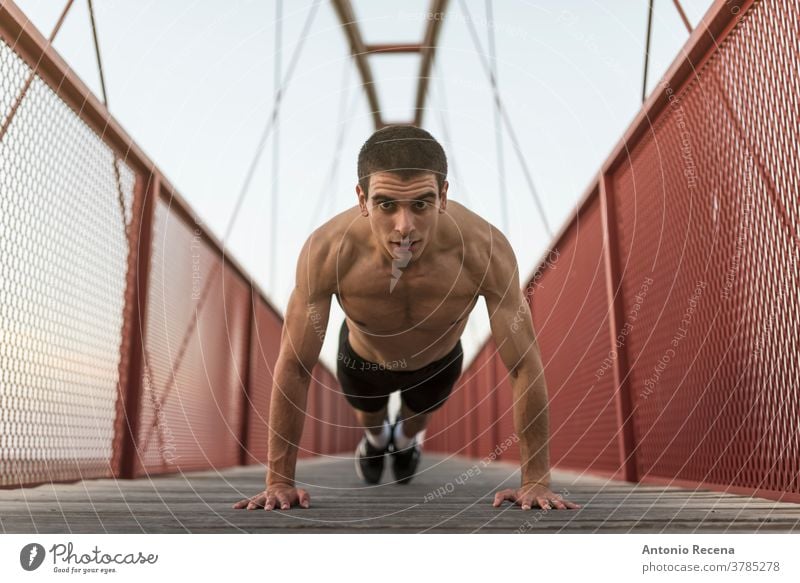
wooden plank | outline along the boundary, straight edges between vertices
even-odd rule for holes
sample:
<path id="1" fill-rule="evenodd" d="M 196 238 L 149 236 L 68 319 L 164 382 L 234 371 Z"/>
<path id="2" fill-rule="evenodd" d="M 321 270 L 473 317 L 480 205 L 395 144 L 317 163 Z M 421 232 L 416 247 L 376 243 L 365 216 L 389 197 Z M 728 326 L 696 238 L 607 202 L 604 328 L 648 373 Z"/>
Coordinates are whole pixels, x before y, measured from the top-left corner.
<path id="1" fill-rule="evenodd" d="M 481 461 L 460 457 L 426 454 L 419 475 L 408 485 L 393 484 L 389 467 L 380 486 L 365 486 L 355 476 L 352 458 L 344 456 L 299 462 L 297 478 L 312 495 L 312 508 L 272 512 L 232 510 L 232 503 L 263 488 L 264 469 L 260 465 L 128 481 L 100 480 L 0 491 L 0 525 L 4 533 L 166 533 L 267 532 L 274 533 L 309 532 L 412 532 L 561 533 L 626 532 L 649 533 L 800 532 L 800 505 L 703 490 L 694 491 L 664 486 L 640 486 L 572 472 L 553 472 L 553 489 L 584 507 L 573 511 L 524 510 L 506 503 L 500 510 L 490 506 L 495 491 L 518 484 L 518 466 L 498 461 L 484 465 Z"/>

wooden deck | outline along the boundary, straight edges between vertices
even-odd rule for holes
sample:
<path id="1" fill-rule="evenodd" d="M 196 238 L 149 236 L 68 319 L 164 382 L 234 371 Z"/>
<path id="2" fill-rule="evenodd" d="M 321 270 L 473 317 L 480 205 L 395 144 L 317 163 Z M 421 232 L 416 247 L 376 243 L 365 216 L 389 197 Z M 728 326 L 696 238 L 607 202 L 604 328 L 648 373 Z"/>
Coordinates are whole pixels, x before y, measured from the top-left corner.
<path id="1" fill-rule="evenodd" d="M 332 458 L 300 462 L 297 481 L 304 482 L 312 497 L 312 508 L 287 511 L 233 510 L 231 504 L 262 489 L 264 474 L 262 467 L 236 468 L 129 481 L 99 480 L 0 491 L 0 524 L 4 533 L 184 533 L 251 532 L 272 533 L 295 532 L 389 532 L 584 533 L 605 532 L 628 533 L 696 532 L 711 533 L 740 532 L 800 532 L 800 504 L 785 503 L 709 491 L 634 485 L 554 471 L 552 488 L 584 507 L 570 511 L 523 510 L 506 502 L 500 510 L 490 506 L 494 491 L 518 484 L 516 466 L 495 461 L 484 468 L 480 461 L 425 454 L 421 473 L 408 486 L 389 483 L 365 487 L 354 474 L 353 458 Z M 383 479 L 388 482 L 389 467 Z"/>

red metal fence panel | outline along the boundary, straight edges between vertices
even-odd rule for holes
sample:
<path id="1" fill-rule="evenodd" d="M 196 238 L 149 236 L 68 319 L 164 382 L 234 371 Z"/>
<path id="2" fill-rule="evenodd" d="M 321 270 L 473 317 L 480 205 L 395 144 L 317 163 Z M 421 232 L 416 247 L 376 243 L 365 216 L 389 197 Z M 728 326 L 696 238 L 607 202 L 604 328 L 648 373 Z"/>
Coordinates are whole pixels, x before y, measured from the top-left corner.
<path id="1" fill-rule="evenodd" d="M 585 205 L 575 222 L 575 228 L 548 255 L 542 268 L 531 280 L 526 288 L 526 296 L 530 297 L 534 327 L 539 344 L 551 403 L 550 424 L 552 438 L 550 452 L 552 464 L 560 467 L 591 470 L 608 475 L 616 474 L 620 466 L 618 451 L 618 422 L 616 414 L 616 395 L 611 368 L 616 357 L 616 347 L 609 346 L 608 301 L 601 214 L 597 196 L 593 196 L 590 204 Z"/>
<path id="2" fill-rule="evenodd" d="M 191 224 L 162 200 L 157 206 L 154 226 L 145 359 L 146 365 L 142 402 L 139 449 L 142 472 L 187 470 L 239 464 L 240 451 L 239 434 L 243 404 L 242 393 L 247 375 L 245 370 L 250 296 L 248 284 L 226 265 L 214 245 L 206 240 L 199 226 Z"/>
<path id="3" fill-rule="evenodd" d="M 494 407 L 496 411 L 495 432 L 495 444 L 499 446 L 510 442 L 510 446 L 500 447 L 495 458 L 502 461 L 520 461 L 519 442 L 515 439 L 516 435 L 513 420 L 513 393 L 508 370 L 500 357 L 494 357 L 493 362 L 495 370 L 496 386 L 494 397 Z M 495 346 L 492 339 L 488 344 Z"/>
<path id="4" fill-rule="evenodd" d="M 496 393 L 498 389 L 495 361 L 500 359 L 496 356 L 496 345 L 489 341 L 483 349 L 483 365 L 479 372 L 477 386 L 474 386 L 472 404 L 474 408 L 473 441 L 472 456 L 478 458 L 485 458 L 495 451 L 497 444 L 497 398 Z"/>
<path id="5" fill-rule="evenodd" d="M 246 404 L 246 414 L 249 415 L 245 464 L 256 463 L 266 464 L 269 433 L 268 428 L 271 398 L 273 383 L 273 376 L 280 346 L 280 333 L 282 322 L 278 316 L 261 298 L 257 298 L 254 307 L 254 324 L 251 334 L 250 357 L 250 389 Z"/>

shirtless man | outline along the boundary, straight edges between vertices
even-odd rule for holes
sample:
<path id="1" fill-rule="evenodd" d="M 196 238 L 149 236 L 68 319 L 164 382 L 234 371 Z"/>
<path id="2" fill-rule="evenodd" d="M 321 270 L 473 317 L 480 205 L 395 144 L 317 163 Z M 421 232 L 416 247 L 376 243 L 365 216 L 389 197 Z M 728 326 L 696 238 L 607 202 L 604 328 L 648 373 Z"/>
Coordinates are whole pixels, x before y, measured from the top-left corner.
<path id="1" fill-rule="evenodd" d="M 266 490 L 235 504 L 234 508 L 290 509 L 293 505 L 309 508 L 310 494 L 294 484 L 297 448 L 303 429 L 310 376 L 321 350 L 333 294 L 347 315 L 340 331 L 337 375 L 343 391 L 365 433 L 356 451 L 356 472 L 366 483 L 380 482 L 386 456 L 390 458 L 395 481 L 406 484 L 414 475 L 420 456 L 419 433 L 425 428 L 433 412 L 443 405 L 460 374 L 463 361 L 460 337 L 479 295 L 486 299 L 493 337 L 512 380 L 514 426 L 520 439 L 521 487 L 497 492 L 492 505 L 498 507 L 505 499 L 528 510 L 534 507 L 563 509 L 579 507 L 550 491 L 547 394 L 540 355 L 534 334 L 529 308 L 522 291 L 514 251 L 501 232 L 461 204 L 448 200 L 447 161 L 441 145 L 427 132 L 417 127 L 389 126 L 374 133 L 361 148 L 358 163 L 358 205 L 332 218 L 312 233 L 302 248 L 282 333 L 271 403 Z M 400 390 L 401 406 L 398 421 L 390 427 L 387 417 L 388 394 Z"/>

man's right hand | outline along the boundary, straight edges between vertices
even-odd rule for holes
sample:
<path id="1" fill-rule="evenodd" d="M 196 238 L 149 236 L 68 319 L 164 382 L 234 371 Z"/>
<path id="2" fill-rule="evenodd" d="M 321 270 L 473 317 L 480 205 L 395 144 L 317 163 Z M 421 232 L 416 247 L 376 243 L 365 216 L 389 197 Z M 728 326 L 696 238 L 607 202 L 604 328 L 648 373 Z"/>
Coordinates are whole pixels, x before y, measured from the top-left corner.
<path id="1" fill-rule="evenodd" d="M 266 510 L 271 510 L 275 508 L 286 510 L 293 506 L 298 505 L 307 509 L 310 505 L 310 497 L 307 491 L 303 489 L 295 487 L 289 484 L 276 484 L 267 487 L 264 491 L 252 497 L 240 501 L 233 505 L 233 509 L 240 509 L 245 508 L 249 510 L 263 508 Z"/>

